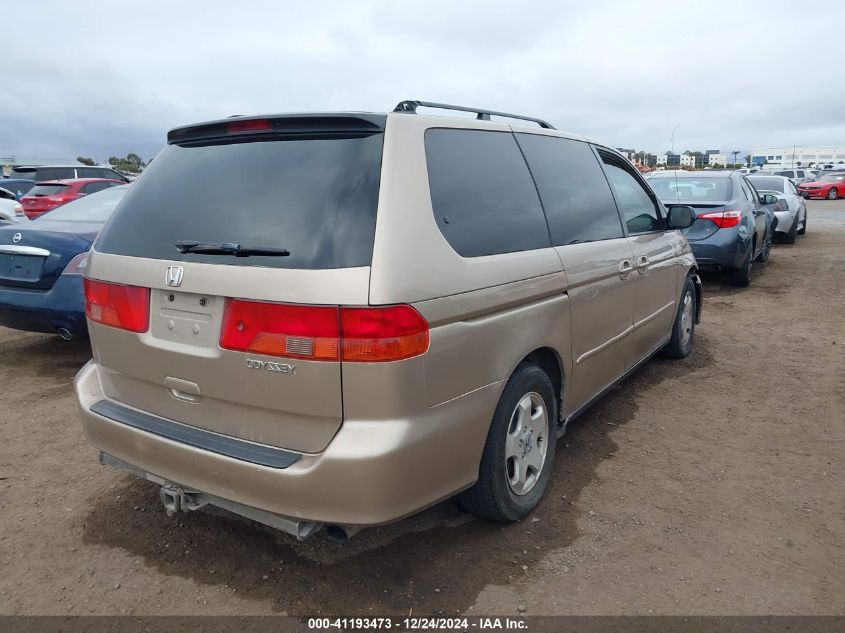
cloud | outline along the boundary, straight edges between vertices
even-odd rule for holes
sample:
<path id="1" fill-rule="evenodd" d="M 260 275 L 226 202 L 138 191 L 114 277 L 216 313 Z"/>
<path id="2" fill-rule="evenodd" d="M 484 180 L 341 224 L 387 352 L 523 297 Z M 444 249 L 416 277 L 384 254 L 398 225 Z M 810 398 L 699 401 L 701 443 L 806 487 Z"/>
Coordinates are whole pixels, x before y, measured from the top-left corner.
<path id="1" fill-rule="evenodd" d="M 796 11 L 793 3 L 775 0 L 765 3 L 515 2 L 449 2 L 434 0 L 420 4 L 388 2 L 207 2 L 147 2 L 95 8 L 64 1 L 39 3 L 23 26 L 5 34 L 4 88 L 0 93 L 0 155 L 95 156 L 99 159 L 134 151 L 149 159 L 163 144 L 167 129 L 178 125 L 235 114 L 313 110 L 388 110 L 403 98 L 422 98 L 532 114 L 611 145 L 665 152 L 676 123 L 675 149 L 735 149 L 784 144 L 840 144 L 845 142 L 845 122 L 840 114 L 845 93 L 840 67 L 838 30 L 845 21 L 845 8 L 827 4 L 822 17 L 815 11 Z"/>

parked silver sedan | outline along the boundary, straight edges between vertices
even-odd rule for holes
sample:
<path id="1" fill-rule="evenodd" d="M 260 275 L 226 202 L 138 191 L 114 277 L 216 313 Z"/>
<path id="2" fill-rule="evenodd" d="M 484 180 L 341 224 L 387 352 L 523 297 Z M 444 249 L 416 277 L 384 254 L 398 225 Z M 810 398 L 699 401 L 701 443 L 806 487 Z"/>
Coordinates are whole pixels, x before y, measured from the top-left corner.
<path id="1" fill-rule="evenodd" d="M 790 178 L 783 176 L 756 173 L 748 175 L 748 179 L 761 194 L 768 193 L 775 195 L 779 200 L 772 208 L 778 220 L 775 236 L 779 242 L 790 244 L 795 243 L 797 236 L 805 234 L 807 226 L 807 210 L 805 201 Z"/>

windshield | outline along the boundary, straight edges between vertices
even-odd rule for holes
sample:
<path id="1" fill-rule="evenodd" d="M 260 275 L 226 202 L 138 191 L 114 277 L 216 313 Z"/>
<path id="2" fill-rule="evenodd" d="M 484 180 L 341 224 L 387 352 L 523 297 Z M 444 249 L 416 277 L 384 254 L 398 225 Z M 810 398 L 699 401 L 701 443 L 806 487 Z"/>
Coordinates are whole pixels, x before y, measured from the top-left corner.
<path id="1" fill-rule="evenodd" d="M 784 181 L 778 178 L 754 177 L 753 176 L 748 178 L 757 190 L 775 191 L 781 193 L 785 193 L 785 186 Z"/>
<path id="2" fill-rule="evenodd" d="M 70 202 L 36 218 L 32 221 L 39 221 L 43 220 L 50 221 L 87 222 L 103 223 L 109 218 L 117 204 L 124 196 L 128 190 L 129 186 L 117 186 Z"/>
<path id="3" fill-rule="evenodd" d="M 344 268 L 371 265 L 379 187 L 383 135 L 379 133 L 356 138 L 285 139 L 213 144 L 169 145 L 156 158 L 134 185 L 100 236 L 94 248 L 102 252 L 139 257 L 230 265 L 312 269 Z M 280 257 L 257 255 L 237 258 L 198 252 L 179 252 L 176 242 L 192 241 L 210 244 L 235 243 L 246 249 L 285 249 L 290 256 Z"/>
<path id="4" fill-rule="evenodd" d="M 817 179 L 821 182 L 837 182 L 841 181 L 845 178 L 845 174 L 828 174 L 820 177 Z"/>
<path id="5" fill-rule="evenodd" d="M 692 201 L 724 201 L 730 199 L 730 179 L 713 177 L 674 176 L 649 179 L 649 183 L 654 191 L 663 202 L 674 202 L 679 200 Z"/>

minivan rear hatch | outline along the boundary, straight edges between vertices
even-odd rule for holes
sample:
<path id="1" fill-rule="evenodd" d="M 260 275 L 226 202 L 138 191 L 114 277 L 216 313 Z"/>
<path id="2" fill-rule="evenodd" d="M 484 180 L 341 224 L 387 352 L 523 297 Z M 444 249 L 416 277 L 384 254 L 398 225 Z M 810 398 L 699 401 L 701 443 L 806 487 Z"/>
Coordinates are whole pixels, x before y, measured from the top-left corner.
<path id="1" fill-rule="evenodd" d="M 310 453 L 321 451 L 336 433 L 343 419 L 340 362 L 326 351 L 319 333 L 328 312 L 319 307 L 367 303 L 380 178 L 384 115 L 345 115 L 236 118 L 173 130 L 164 149 L 131 188 L 96 241 L 87 272 L 90 281 L 140 288 L 150 313 L 147 331 L 133 333 L 101 323 L 92 323 L 91 334 L 104 395 L 115 402 L 183 424 L 266 445 Z M 284 339 L 267 332 L 280 330 L 295 334 Z M 252 330 L 268 330 L 251 337 Z"/>

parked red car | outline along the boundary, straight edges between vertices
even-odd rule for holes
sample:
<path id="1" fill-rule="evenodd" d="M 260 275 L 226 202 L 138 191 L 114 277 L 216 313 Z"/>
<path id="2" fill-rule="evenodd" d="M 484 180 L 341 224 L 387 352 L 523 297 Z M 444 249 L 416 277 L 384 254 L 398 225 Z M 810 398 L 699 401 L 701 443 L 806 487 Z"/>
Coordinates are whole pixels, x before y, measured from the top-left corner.
<path id="1" fill-rule="evenodd" d="M 800 194 L 806 198 L 825 198 L 833 200 L 838 198 L 845 197 L 845 171 L 831 174 L 822 174 L 814 181 L 800 184 L 797 188 Z"/>
<path id="2" fill-rule="evenodd" d="M 59 206 L 83 196 L 126 183 L 115 180 L 95 178 L 83 178 L 38 182 L 20 201 L 26 216 L 31 220 Z"/>

